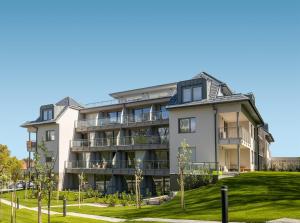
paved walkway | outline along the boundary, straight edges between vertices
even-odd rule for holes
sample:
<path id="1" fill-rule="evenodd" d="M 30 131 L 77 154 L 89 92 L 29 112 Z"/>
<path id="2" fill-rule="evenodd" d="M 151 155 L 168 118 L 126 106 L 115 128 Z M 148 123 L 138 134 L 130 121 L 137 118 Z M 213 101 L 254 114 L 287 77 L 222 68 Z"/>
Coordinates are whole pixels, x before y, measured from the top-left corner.
<path id="1" fill-rule="evenodd" d="M 150 222 L 154 222 L 171 223 L 219 223 L 221 222 L 213 221 L 206 221 L 192 220 L 176 219 L 170 219 L 154 218 L 142 218 L 140 219 L 135 219 L 135 221 L 141 221 Z"/>
<path id="2" fill-rule="evenodd" d="M 108 205 L 100 204 L 87 203 L 84 203 L 80 204 L 80 206 L 86 206 L 95 207 L 104 208 L 108 207 Z M 67 205 L 67 207 L 75 207 L 79 206 L 79 204 L 71 204 Z M 61 208 L 64 206 L 62 205 L 53 205 L 55 206 L 51 206 L 51 208 Z M 42 208 L 47 208 L 47 206 L 43 206 Z"/>
<path id="3" fill-rule="evenodd" d="M 291 219 L 285 218 L 280 219 L 267 222 L 269 223 L 300 223 L 300 220 Z"/>

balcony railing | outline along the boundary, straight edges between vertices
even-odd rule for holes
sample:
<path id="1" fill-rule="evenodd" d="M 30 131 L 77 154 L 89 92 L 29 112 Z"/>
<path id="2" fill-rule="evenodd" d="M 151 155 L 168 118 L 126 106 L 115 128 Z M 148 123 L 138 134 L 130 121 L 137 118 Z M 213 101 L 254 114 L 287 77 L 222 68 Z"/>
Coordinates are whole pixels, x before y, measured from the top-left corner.
<path id="1" fill-rule="evenodd" d="M 251 137 L 249 131 L 248 131 L 243 127 L 224 127 L 219 129 L 219 139 L 222 140 L 229 140 L 238 139 L 242 140 L 242 143 L 244 143 L 250 146 L 251 142 Z"/>
<path id="2" fill-rule="evenodd" d="M 26 143 L 27 147 L 27 151 L 30 152 L 35 152 L 37 147 L 37 146 L 36 142 L 31 140 L 32 141 L 27 141 Z"/>
<path id="3" fill-rule="evenodd" d="M 65 167 L 68 169 L 100 169 L 104 170 L 109 169 L 135 169 L 136 167 L 136 163 L 133 159 L 133 161 L 125 160 L 118 161 L 110 160 L 109 161 L 103 160 L 97 160 L 93 161 L 71 161 L 65 162 Z M 145 160 L 147 161 L 143 161 L 139 162 L 139 168 L 143 170 L 154 170 L 169 169 L 169 161 L 167 160 Z"/>
<path id="4" fill-rule="evenodd" d="M 149 113 L 145 113 L 140 115 L 123 115 L 122 117 L 118 118 L 103 118 L 95 119 L 79 120 L 75 122 L 75 127 L 81 129 L 83 129 L 91 127 L 102 127 L 107 126 L 122 125 L 126 125 L 134 123 L 149 122 L 157 121 L 168 120 L 169 118 L 168 112 L 153 112 Z"/>
<path id="5" fill-rule="evenodd" d="M 138 97 L 134 98 L 129 98 L 109 100 L 105 101 L 90 103 L 85 105 L 85 107 L 89 108 L 96 107 L 114 105 L 126 103 L 136 102 L 146 100 L 157 99 L 167 97 L 171 97 L 177 92 L 174 90 L 170 90 L 170 91 L 157 94 L 144 94 Z"/>
<path id="6" fill-rule="evenodd" d="M 130 137 L 126 137 L 106 138 L 102 138 L 90 140 L 83 139 L 81 140 L 72 140 L 71 143 L 71 148 L 75 148 L 94 147 L 101 147 L 120 146 L 124 146 L 145 145 L 156 145 L 154 144 L 161 145 L 165 145 L 169 143 L 169 141 L 168 136 L 132 136 Z"/>

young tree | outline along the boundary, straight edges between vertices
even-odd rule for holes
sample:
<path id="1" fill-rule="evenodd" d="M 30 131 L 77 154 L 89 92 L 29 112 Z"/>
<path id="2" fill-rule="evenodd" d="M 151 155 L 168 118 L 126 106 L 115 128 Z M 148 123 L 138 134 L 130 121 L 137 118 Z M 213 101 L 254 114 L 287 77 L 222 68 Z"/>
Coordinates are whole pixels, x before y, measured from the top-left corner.
<path id="1" fill-rule="evenodd" d="M 135 170 L 135 184 L 136 200 L 136 206 L 137 208 L 141 208 L 141 183 L 143 179 L 142 174 L 143 176 L 143 172 L 140 166 L 141 162 L 142 161 L 138 160 L 136 161 Z"/>
<path id="2" fill-rule="evenodd" d="M 16 197 L 17 199 L 16 192 L 16 185 L 18 181 L 21 177 L 21 171 L 22 163 L 15 157 L 13 157 L 9 159 L 8 163 L 11 180 L 12 181 L 14 185 L 13 189 L 13 193 L 11 193 L 11 223 L 15 223 L 16 222 Z M 13 205 L 14 203 L 15 205 Z"/>
<path id="3" fill-rule="evenodd" d="M 9 166 L 10 152 L 7 146 L 5 145 L 0 144 L 0 179 L 1 187 L 0 196 L 0 200 L 2 195 L 2 191 L 1 189 L 5 189 L 4 188 L 9 180 Z M 0 211 L 1 209 L 1 201 L 0 203 Z"/>
<path id="4" fill-rule="evenodd" d="M 82 173 L 78 175 L 79 182 L 78 195 L 78 203 L 80 209 L 81 206 L 81 191 L 83 184 L 84 180 L 84 176 L 83 171 Z"/>
<path id="5" fill-rule="evenodd" d="M 34 170 L 35 174 L 34 183 L 36 187 L 37 192 L 38 208 L 38 223 L 42 223 L 42 195 L 44 188 L 47 192 L 48 196 L 48 222 L 50 222 L 50 215 L 51 195 L 54 182 L 53 170 L 55 165 L 56 160 L 57 159 L 52 156 L 51 155 L 44 143 L 43 141 L 38 147 L 38 149 L 34 154 Z M 41 159 L 41 156 L 43 156 L 44 160 Z"/>
<path id="6" fill-rule="evenodd" d="M 187 169 L 188 165 L 190 162 L 191 155 L 191 151 L 190 147 L 186 141 L 185 138 L 183 142 L 181 142 L 181 146 L 177 156 L 178 162 L 178 166 L 179 176 L 178 183 L 180 187 L 181 195 L 181 208 L 184 209 L 185 209 L 185 199 L 184 195 L 185 191 L 185 177 L 187 173 Z"/>

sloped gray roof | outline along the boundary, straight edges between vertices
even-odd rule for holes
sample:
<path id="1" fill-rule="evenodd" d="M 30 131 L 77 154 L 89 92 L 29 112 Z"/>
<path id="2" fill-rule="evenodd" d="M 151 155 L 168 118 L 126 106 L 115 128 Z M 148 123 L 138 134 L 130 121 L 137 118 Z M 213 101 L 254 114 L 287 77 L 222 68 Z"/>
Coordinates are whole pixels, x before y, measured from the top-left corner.
<path id="1" fill-rule="evenodd" d="M 84 106 L 77 102 L 73 99 L 70 97 L 66 97 L 64 98 L 58 102 L 57 101 L 56 106 L 70 106 L 75 107 L 84 108 Z"/>
<path id="2" fill-rule="evenodd" d="M 172 104 L 168 103 L 167 109 L 179 108 L 195 106 L 201 105 L 216 104 L 235 102 L 239 102 L 248 101 L 251 106 L 257 115 L 258 119 L 262 122 L 260 123 L 264 123 L 264 122 L 260 114 L 253 101 L 249 95 L 243 94 L 232 94 L 234 95 L 224 96 L 219 96 L 215 98 L 208 99 L 204 99 L 200 101 L 195 101 L 187 103 L 181 104 L 176 104 L 178 103 Z"/>
<path id="3" fill-rule="evenodd" d="M 208 79 L 214 82 L 215 82 L 220 85 L 222 84 L 226 84 L 225 83 L 216 78 L 209 74 L 205 72 L 201 72 L 201 73 L 196 75 L 196 76 L 193 77 L 193 79 L 201 78 Z"/>

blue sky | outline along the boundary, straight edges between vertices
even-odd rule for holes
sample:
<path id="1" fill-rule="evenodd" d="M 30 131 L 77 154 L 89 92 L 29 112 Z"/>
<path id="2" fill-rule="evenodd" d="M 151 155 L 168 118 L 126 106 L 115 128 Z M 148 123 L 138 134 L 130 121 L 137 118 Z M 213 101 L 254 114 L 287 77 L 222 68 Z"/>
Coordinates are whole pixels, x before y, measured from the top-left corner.
<path id="1" fill-rule="evenodd" d="M 54 103 L 66 96 L 70 96 L 82 103 L 86 103 L 109 99 L 108 93 L 113 92 L 188 79 L 201 71 L 205 71 L 228 83 L 236 92 L 255 92 L 257 105 L 276 140 L 272 147 L 272 155 L 277 156 L 300 156 L 299 128 L 300 124 L 299 112 L 300 62 L 300 1 L 258 1 L 254 0 L 248 1 L 174 1 L 112 1 L 74 1 L 14 1 L 0 1 L 0 143 L 8 145 L 13 154 L 21 158 L 27 155 L 25 145 L 27 134 L 26 130 L 19 127 L 23 121 L 37 119 L 40 104 Z"/>

